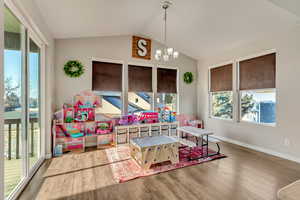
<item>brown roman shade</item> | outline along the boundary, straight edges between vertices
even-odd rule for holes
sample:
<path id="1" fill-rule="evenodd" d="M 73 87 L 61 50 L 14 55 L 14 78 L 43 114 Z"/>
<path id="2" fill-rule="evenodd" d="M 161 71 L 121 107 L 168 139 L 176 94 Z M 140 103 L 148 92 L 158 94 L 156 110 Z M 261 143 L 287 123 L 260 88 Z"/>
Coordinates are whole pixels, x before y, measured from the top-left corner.
<path id="1" fill-rule="evenodd" d="M 157 71 L 157 92 L 160 93 L 177 93 L 177 71 L 176 69 L 172 69 L 158 68 Z"/>
<path id="2" fill-rule="evenodd" d="M 152 67 L 147 67 L 131 65 L 128 65 L 128 82 L 129 92 L 152 92 Z"/>
<path id="3" fill-rule="evenodd" d="M 249 90 L 258 89 L 275 88 L 276 86 L 275 82 L 276 72 L 276 53 L 266 55 L 246 60 L 239 62 L 239 70 L 240 90 Z"/>
<path id="4" fill-rule="evenodd" d="M 233 75 L 233 64 L 229 64 L 227 65 L 226 65 L 210 69 L 210 90 L 211 92 L 228 91 L 232 91 Z"/>
<path id="5" fill-rule="evenodd" d="M 93 61 L 92 66 L 92 90 L 95 91 L 122 91 L 122 64 L 120 64 L 104 62 Z"/>

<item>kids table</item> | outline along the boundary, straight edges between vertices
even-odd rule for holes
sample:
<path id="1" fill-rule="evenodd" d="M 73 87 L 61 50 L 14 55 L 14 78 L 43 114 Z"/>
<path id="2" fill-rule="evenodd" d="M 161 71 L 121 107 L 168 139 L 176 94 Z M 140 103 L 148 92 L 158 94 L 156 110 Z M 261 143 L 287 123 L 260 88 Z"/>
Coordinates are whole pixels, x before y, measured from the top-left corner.
<path id="1" fill-rule="evenodd" d="M 180 144 L 177 139 L 174 138 L 169 136 L 154 136 L 152 137 L 134 138 L 130 140 L 130 147 L 131 155 L 143 169 L 149 169 L 152 164 L 160 163 L 163 162 L 167 161 L 171 161 L 172 164 L 180 162 L 179 161 L 179 154 L 178 150 Z"/>
<path id="2" fill-rule="evenodd" d="M 190 160 L 200 159 L 202 158 L 206 158 L 210 156 L 208 152 L 209 139 L 208 135 L 213 135 L 213 132 L 208 130 L 198 128 L 190 126 L 182 126 L 184 127 L 179 127 L 177 128 L 178 134 L 178 138 L 180 142 L 181 143 L 190 147 L 191 148 L 196 147 L 194 146 L 199 146 L 199 141 L 200 139 L 202 149 L 202 153 L 201 157 L 194 158 L 190 158 Z M 188 138 L 184 136 L 184 134 L 187 134 L 194 137 L 196 139 L 196 143 L 193 143 L 192 141 L 185 139 Z M 183 136 L 181 138 L 180 133 L 180 132 L 184 133 Z M 205 155 L 204 152 L 204 148 L 206 148 Z"/>

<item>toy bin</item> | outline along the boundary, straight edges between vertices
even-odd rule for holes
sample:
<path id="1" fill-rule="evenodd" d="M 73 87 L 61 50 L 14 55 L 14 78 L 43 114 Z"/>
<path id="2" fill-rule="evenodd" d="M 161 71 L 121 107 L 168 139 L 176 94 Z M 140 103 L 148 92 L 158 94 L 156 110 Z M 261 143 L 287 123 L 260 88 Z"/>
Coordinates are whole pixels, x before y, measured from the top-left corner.
<path id="1" fill-rule="evenodd" d="M 125 128 L 123 129 L 118 129 L 117 132 L 117 144 L 123 144 L 128 143 L 127 133 L 127 129 Z"/>
<path id="2" fill-rule="evenodd" d="M 133 127 L 135 128 L 129 128 L 129 139 L 131 139 L 139 137 L 139 131 L 138 127 Z"/>

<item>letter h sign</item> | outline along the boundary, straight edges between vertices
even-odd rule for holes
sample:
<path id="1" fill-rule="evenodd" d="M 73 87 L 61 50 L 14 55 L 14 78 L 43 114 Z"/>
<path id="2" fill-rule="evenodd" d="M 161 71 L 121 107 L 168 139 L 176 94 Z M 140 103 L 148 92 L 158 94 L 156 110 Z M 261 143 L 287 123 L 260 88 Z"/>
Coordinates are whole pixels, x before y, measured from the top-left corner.
<path id="1" fill-rule="evenodd" d="M 151 58 L 151 40 L 149 39 L 144 38 L 136 36 L 133 36 L 132 39 L 132 57 L 137 58 L 145 59 L 150 60 Z"/>

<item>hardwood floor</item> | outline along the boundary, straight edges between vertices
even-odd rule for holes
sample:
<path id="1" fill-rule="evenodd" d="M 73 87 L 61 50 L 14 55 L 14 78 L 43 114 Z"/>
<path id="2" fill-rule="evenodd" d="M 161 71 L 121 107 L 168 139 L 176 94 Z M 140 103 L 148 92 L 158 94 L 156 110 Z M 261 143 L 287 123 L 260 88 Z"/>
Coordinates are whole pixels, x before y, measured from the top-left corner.
<path id="1" fill-rule="evenodd" d="M 201 199 L 206 200 L 253 200 L 271 200 L 276 199 L 276 192 L 282 187 L 294 181 L 300 179 L 300 164 L 285 160 L 231 144 L 227 143 L 221 143 L 221 151 L 229 157 L 222 159 L 176 170 L 119 184 L 115 184 L 112 180 L 112 174 L 110 169 L 107 165 L 91 167 L 86 169 L 44 178 L 43 175 L 52 160 L 46 161 L 34 177 L 32 181 L 23 192 L 19 199 L 24 200 L 38 199 L 75 200 L 103 200 L 107 199 L 148 200 L 174 199 L 191 200 Z"/>

